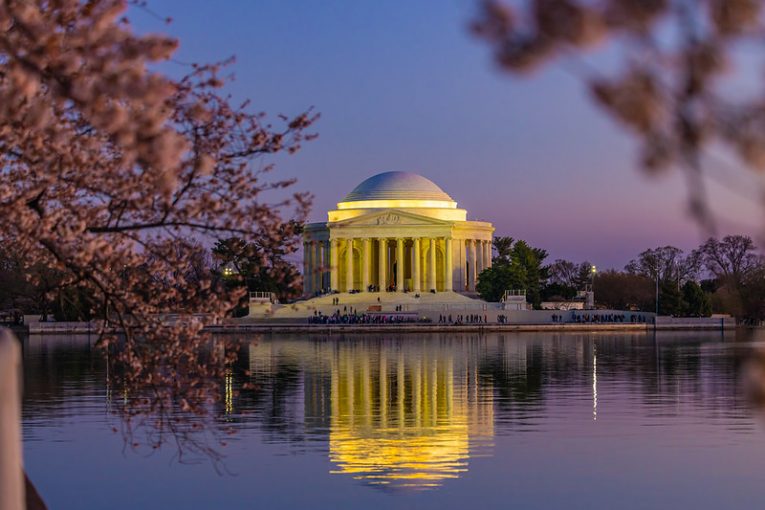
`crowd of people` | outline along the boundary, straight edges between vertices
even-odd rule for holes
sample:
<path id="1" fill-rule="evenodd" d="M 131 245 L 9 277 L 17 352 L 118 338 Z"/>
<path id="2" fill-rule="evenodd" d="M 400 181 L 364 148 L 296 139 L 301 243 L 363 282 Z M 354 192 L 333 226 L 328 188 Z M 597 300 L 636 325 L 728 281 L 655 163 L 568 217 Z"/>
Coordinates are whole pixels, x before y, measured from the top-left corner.
<path id="1" fill-rule="evenodd" d="M 468 324 L 485 324 L 489 323 L 487 314 L 482 315 L 480 314 L 455 315 L 450 314 L 446 315 L 439 315 L 439 324 L 451 324 L 455 325 Z"/>
<path id="2" fill-rule="evenodd" d="M 582 323 L 623 323 L 627 322 L 634 323 L 646 323 L 646 318 L 643 314 L 638 314 L 607 313 L 584 313 L 580 314 L 574 314 L 571 322 Z"/>
<path id="3" fill-rule="evenodd" d="M 323 314 L 321 311 L 314 311 L 313 316 L 309 318 L 309 323 L 316 324 L 394 324 L 424 322 L 430 322 L 429 319 L 419 317 L 413 314 L 409 314 L 405 315 L 392 313 L 360 313 L 352 307 L 344 307 L 343 312 L 339 309 L 330 315 Z"/>
<path id="4" fill-rule="evenodd" d="M 360 312 L 352 306 L 345 305 L 340 309 L 340 297 L 333 297 L 332 305 L 338 307 L 334 313 L 328 315 L 316 310 L 309 319 L 309 323 L 320 324 L 378 324 L 387 323 L 392 324 L 422 322 L 432 322 L 432 320 L 404 310 L 404 305 L 395 305 L 393 312 L 384 313 L 378 309 L 371 312 Z M 553 323 L 647 323 L 647 317 L 639 313 L 595 313 L 595 311 L 580 310 L 563 313 L 552 313 L 551 318 Z M 458 325 L 471 324 L 489 324 L 489 316 L 485 314 L 438 314 L 438 324 Z M 494 324 L 508 324 L 508 316 L 504 314 L 497 314 Z M 380 303 L 379 296 L 377 300 Z"/>

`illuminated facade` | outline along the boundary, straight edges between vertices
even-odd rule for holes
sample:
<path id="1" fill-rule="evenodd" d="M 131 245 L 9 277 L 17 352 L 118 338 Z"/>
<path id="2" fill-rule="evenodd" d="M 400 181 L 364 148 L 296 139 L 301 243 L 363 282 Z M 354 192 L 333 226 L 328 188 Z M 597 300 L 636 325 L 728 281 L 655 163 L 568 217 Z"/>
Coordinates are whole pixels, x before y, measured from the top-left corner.
<path id="1" fill-rule="evenodd" d="M 304 233 L 304 291 L 307 296 L 329 291 L 395 291 L 428 292 L 475 291 L 477 276 L 482 270 L 491 266 L 493 226 L 489 222 L 467 221 L 467 210 L 457 208 L 457 203 L 433 182 L 417 174 L 402 172 L 386 172 L 368 178 L 347 195 L 335 210 L 328 211 L 328 222 L 307 224 Z"/>

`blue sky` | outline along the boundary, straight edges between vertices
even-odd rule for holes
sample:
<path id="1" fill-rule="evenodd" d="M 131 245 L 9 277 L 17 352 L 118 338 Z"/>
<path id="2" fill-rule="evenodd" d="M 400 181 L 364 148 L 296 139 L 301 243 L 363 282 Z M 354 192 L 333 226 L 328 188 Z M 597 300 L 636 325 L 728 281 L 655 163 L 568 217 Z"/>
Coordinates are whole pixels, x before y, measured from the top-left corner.
<path id="1" fill-rule="evenodd" d="M 139 32 L 164 32 L 179 38 L 181 46 L 175 58 L 181 62 L 209 62 L 235 56 L 234 81 L 226 86 L 236 99 L 251 98 L 256 110 L 291 115 L 312 107 L 322 115 L 316 127 L 319 137 L 294 156 L 277 158 L 277 175 L 298 177 L 298 187 L 315 193 L 312 221 L 325 220 L 327 211 L 365 177 L 387 170 L 415 171 L 431 178 L 468 210 L 469 218 L 493 221 L 497 234 L 522 238 L 549 251 L 551 258 L 588 259 L 602 267 L 620 267 L 643 249 L 668 244 L 691 249 L 705 236 L 686 213 L 684 178 L 679 172 L 651 179 L 639 172 L 634 141 L 591 102 L 582 83 L 562 66 L 552 66 L 530 76 L 516 77 L 500 72 L 491 61 L 489 49 L 470 35 L 467 28 L 474 5 L 470 0 L 371 1 L 299 0 L 200 1 L 194 0 L 151 0 L 151 11 L 174 18 L 170 26 L 142 11 L 131 10 L 131 20 Z M 751 200 L 728 190 L 728 186 L 750 192 L 758 182 L 744 171 L 723 174 L 723 170 L 712 169 L 726 178 L 708 183 L 723 232 L 754 232 L 763 211 Z M 168 64 L 167 72 L 184 72 L 182 65 Z"/>

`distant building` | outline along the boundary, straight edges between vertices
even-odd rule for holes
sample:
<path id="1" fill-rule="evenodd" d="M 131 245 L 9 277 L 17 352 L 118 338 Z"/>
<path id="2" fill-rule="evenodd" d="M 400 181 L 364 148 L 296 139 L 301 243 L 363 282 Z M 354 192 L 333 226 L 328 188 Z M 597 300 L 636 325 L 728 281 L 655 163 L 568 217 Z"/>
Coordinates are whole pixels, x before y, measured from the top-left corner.
<path id="1" fill-rule="evenodd" d="M 467 220 L 467 210 L 457 208 L 457 203 L 435 183 L 418 174 L 403 172 L 385 172 L 366 179 L 337 204 L 337 209 L 328 212 L 328 222 L 307 224 L 304 233 L 304 292 L 306 296 L 328 291 L 351 292 L 376 292 L 388 290 L 418 292 L 475 292 L 477 276 L 482 270 L 491 266 L 493 227 L 491 223 Z"/>

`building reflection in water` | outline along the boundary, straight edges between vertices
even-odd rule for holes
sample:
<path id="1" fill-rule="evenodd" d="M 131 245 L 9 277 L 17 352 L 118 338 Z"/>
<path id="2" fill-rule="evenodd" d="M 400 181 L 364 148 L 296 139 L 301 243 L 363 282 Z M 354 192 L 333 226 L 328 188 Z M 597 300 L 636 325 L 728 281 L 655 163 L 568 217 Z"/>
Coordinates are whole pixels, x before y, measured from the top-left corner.
<path id="1" fill-rule="evenodd" d="M 593 410 L 593 421 L 597 421 L 597 403 L 598 405 L 597 397 L 597 360 L 596 347 L 593 343 L 592 354 L 592 376 Z"/>
<path id="2" fill-rule="evenodd" d="M 483 447 L 493 438 L 494 411 L 492 386 L 485 381 L 479 386 L 477 356 L 464 355 L 450 343 L 441 347 L 411 339 L 406 342 L 381 340 L 292 344 L 288 349 L 309 349 L 312 362 L 304 369 L 304 414 L 306 427 L 328 431 L 329 457 L 333 464 L 332 473 L 348 475 L 371 485 L 393 488 L 432 488 L 467 471 L 472 448 L 479 441 Z M 250 349 L 250 368 L 256 370 L 265 370 L 272 345 L 265 342 Z"/>
<path id="3" fill-rule="evenodd" d="M 228 370 L 225 375 L 224 382 L 224 415 L 227 416 L 231 415 L 234 411 L 234 399 L 233 378 L 233 374 L 231 370 Z"/>

